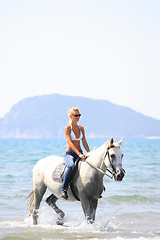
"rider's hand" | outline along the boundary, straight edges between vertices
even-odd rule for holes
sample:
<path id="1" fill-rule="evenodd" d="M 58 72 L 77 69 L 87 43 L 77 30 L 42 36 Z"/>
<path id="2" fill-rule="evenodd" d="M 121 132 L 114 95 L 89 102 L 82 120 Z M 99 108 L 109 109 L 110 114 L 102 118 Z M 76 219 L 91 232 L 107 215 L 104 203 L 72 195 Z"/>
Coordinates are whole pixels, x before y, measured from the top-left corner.
<path id="1" fill-rule="evenodd" d="M 86 156 L 82 154 L 81 154 L 78 156 L 82 159 L 86 159 Z"/>

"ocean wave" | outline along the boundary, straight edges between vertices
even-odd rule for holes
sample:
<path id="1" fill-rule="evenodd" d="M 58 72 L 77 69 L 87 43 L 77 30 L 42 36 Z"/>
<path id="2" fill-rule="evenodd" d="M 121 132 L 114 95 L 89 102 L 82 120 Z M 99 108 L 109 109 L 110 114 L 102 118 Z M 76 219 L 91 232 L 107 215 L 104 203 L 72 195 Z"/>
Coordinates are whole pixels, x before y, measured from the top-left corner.
<path id="1" fill-rule="evenodd" d="M 153 198 L 139 195 L 112 195 L 114 196 L 107 197 L 107 200 L 114 202 L 123 202 L 121 201 L 126 202 L 139 203 L 143 203 L 147 202 L 154 203 L 159 202 L 158 199 Z"/>
<path id="2" fill-rule="evenodd" d="M 3 199 L 26 199 L 26 201 L 29 197 L 27 195 L 23 195 L 17 194 L 15 195 L 8 196 L 6 195 L 0 195 L 0 198 Z"/>

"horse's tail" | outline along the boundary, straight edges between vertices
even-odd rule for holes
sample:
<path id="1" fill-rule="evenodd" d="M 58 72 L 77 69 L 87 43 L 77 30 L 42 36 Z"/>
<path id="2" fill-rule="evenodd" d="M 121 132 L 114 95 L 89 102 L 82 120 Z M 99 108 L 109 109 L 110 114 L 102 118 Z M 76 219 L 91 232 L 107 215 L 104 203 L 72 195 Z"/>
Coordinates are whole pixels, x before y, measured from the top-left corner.
<path id="1" fill-rule="evenodd" d="M 29 195 L 29 196 L 31 199 L 30 198 L 29 211 L 29 216 L 31 216 L 33 209 L 34 196 L 34 192 L 32 189 L 32 191 Z"/>

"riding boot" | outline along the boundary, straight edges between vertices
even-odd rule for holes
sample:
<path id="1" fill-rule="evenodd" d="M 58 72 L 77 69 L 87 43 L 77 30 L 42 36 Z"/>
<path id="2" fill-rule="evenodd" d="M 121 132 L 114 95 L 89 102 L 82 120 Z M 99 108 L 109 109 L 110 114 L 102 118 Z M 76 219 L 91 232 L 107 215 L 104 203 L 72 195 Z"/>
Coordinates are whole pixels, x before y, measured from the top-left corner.
<path id="1" fill-rule="evenodd" d="M 66 201 L 68 199 L 68 195 L 66 190 L 65 190 L 61 192 L 60 197 L 65 199 Z"/>

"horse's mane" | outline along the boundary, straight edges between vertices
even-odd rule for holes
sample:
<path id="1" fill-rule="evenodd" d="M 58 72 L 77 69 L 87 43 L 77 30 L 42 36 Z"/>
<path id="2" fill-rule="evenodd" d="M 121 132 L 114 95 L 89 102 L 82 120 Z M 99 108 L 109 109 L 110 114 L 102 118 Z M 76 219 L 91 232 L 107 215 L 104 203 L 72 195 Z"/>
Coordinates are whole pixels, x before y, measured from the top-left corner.
<path id="1" fill-rule="evenodd" d="M 113 139 L 113 138 L 109 141 L 108 139 L 106 142 L 96 149 L 96 147 L 94 147 L 92 151 L 88 152 L 86 155 L 88 158 L 90 156 L 96 151 L 100 148 L 102 148 L 105 144 L 106 149 L 108 147 L 112 147 L 119 148 L 123 140 L 123 137 L 122 140 L 120 142 L 116 143 Z"/>
<path id="2" fill-rule="evenodd" d="M 97 148 L 95 147 L 97 146 L 94 147 L 92 151 L 86 153 L 85 155 L 88 157 L 89 157 L 93 154 L 96 153 L 94 152 L 101 148 L 105 145 L 106 147 L 108 145 L 109 141 L 106 141 L 106 142 Z"/>

